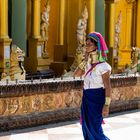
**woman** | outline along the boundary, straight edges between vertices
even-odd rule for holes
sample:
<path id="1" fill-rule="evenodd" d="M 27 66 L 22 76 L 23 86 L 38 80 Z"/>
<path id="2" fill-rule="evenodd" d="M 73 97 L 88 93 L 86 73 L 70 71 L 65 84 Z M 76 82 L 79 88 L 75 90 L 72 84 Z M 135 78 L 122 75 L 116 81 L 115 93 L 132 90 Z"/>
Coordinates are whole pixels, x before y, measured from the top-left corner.
<path id="1" fill-rule="evenodd" d="M 82 102 L 81 109 L 82 126 L 83 134 L 85 140 L 109 140 L 104 134 L 102 128 L 102 126 L 103 116 L 107 116 L 109 112 L 109 106 L 111 101 L 110 96 L 111 92 L 110 79 L 111 68 L 109 64 L 106 61 L 107 56 L 106 54 L 108 51 L 106 44 L 101 34 L 96 32 L 93 32 L 88 35 L 86 42 L 86 49 L 85 58 L 76 70 L 75 72 L 75 76 L 80 76 L 84 75 L 84 86 Z"/>

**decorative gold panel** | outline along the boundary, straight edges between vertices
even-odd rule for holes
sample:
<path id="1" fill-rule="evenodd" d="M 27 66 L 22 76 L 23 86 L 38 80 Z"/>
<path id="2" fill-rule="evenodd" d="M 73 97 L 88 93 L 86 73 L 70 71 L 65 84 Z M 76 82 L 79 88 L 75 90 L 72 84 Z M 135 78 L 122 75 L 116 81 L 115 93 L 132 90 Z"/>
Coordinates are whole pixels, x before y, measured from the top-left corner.
<path id="1" fill-rule="evenodd" d="M 43 112 L 50 111 L 67 108 L 80 107 L 81 102 L 82 94 L 81 90 L 78 91 L 72 90 L 71 91 L 67 93 L 65 92 L 59 93 L 41 94 L 38 95 L 38 94 L 30 96 L 16 97 L 0 99 L 0 115 L 3 116 L 20 115 L 22 115 L 37 112 Z M 76 97 L 75 95 L 76 93 Z"/>

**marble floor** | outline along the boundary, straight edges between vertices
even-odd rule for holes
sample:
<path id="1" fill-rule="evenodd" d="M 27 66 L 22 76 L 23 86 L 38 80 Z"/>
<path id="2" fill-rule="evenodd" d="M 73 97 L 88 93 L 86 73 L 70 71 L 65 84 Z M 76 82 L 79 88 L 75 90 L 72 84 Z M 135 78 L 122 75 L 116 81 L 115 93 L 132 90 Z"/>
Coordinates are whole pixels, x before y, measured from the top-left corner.
<path id="1" fill-rule="evenodd" d="M 19 130 L 12 130 L 14 131 L 0 133 L 0 140 L 83 140 L 81 126 L 79 123 L 79 121 L 73 121 L 71 122 L 66 122 L 55 124 L 39 126 L 39 127 L 30 128 Z M 121 113 L 113 114 L 109 116 L 110 117 L 103 119 L 105 120 L 105 124 L 103 126 L 104 132 L 110 139 L 111 140 L 140 140 L 140 110 L 134 110 L 136 111 L 132 111 Z"/>

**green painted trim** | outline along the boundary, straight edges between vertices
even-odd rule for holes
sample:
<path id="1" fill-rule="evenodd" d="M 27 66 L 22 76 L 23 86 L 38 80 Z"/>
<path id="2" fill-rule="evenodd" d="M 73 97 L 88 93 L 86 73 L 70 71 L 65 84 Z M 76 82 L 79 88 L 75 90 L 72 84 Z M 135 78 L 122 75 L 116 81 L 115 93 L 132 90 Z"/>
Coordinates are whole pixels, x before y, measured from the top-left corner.
<path id="1" fill-rule="evenodd" d="M 11 30 L 12 34 L 12 37 L 13 43 L 17 45 L 26 52 L 26 10 L 27 12 L 26 5 L 26 0 L 12 0 L 12 30 L 11 28 L 12 32 Z"/>
<path id="2" fill-rule="evenodd" d="M 104 3 L 105 5 L 104 0 L 96 0 L 95 3 L 96 3 L 95 6 L 95 31 L 100 32 L 105 38 L 105 12 Z"/>

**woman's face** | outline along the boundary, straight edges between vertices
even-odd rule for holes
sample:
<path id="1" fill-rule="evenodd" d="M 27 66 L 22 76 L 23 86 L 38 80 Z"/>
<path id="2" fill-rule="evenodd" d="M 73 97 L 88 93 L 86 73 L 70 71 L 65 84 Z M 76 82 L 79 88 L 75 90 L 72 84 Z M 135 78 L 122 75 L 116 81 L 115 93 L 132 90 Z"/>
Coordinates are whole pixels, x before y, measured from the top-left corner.
<path id="1" fill-rule="evenodd" d="M 86 52 L 91 52 L 95 50 L 96 50 L 97 46 L 90 40 L 92 39 L 87 39 L 86 42 Z"/>

